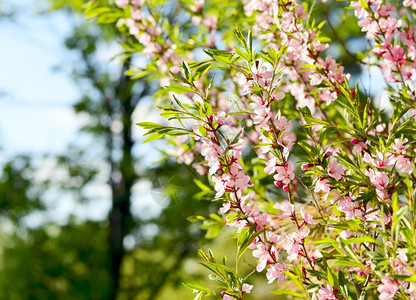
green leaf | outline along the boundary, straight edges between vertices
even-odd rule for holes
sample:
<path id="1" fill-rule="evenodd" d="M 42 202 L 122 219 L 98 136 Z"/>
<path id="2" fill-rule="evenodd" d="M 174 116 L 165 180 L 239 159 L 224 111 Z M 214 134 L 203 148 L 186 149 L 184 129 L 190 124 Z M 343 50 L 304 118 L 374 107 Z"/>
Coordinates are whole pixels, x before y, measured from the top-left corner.
<path id="1" fill-rule="evenodd" d="M 199 125 L 199 132 L 204 136 L 206 136 L 207 132 L 205 128 L 206 127 L 204 127 L 201 125 Z"/>
<path id="2" fill-rule="evenodd" d="M 222 56 L 216 55 L 214 55 L 213 58 L 217 61 L 222 63 L 231 64 L 232 62 L 229 57 Z"/>
<path id="3" fill-rule="evenodd" d="M 247 56 L 240 48 L 236 47 L 235 48 L 234 47 L 236 54 L 246 60 L 248 60 Z"/>
<path id="4" fill-rule="evenodd" d="M 211 188 L 200 181 L 201 180 L 194 179 L 195 184 L 202 190 L 207 192 L 211 192 L 212 190 Z"/>
<path id="5" fill-rule="evenodd" d="M 416 282 L 416 275 L 409 276 L 405 275 L 388 275 L 393 278 L 394 278 L 408 282 Z"/>
<path id="6" fill-rule="evenodd" d="M 364 264 L 357 262 L 349 260 L 348 261 L 344 260 L 341 260 L 337 259 L 336 261 L 335 259 L 334 265 L 340 267 L 340 268 L 351 267 L 356 267 L 365 269 L 366 268 Z"/>
<path id="7" fill-rule="evenodd" d="M 335 285 L 334 277 L 333 276 L 330 269 L 329 268 L 328 266 L 327 271 L 327 279 L 330 285 L 333 286 Z"/>
<path id="8" fill-rule="evenodd" d="M 369 8 L 367 1 L 363 0 L 359 0 L 362 8 L 365 10 L 368 10 Z"/>
<path id="9" fill-rule="evenodd" d="M 167 90 L 171 92 L 182 94 L 183 93 L 195 93 L 195 91 L 191 88 L 187 86 L 179 85 L 169 85 L 169 86 L 165 88 Z"/>
<path id="10" fill-rule="evenodd" d="M 361 243 L 372 243 L 380 245 L 382 245 L 382 244 L 373 238 L 369 236 L 362 236 L 354 238 L 350 238 L 344 241 L 349 244 L 356 243 L 360 244 Z"/>
<path id="11" fill-rule="evenodd" d="M 188 65 L 185 61 L 183 61 L 182 65 L 183 71 L 184 69 L 185 78 L 189 81 L 191 77 L 191 73 L 190 69 Z"/>
<path id="12" fill-rule="evenodd" d="M 288 271 L 284 271 L 284 274 L 290 278 L 302 291 L 306 292 L 306 290 L 304 286 L 303 287 L 303 283 L 299 280 L 299 277 L 292 273 Z"/>
<path id="13" fill-rule="evenodd" d="M 159 124 L 151 122 L 139 122 L 141 123 L 137 123 L 135 124 L 145 129 L 160 128 L 164 127 L 163 126 Z"/>
<path id="14" fill-rule="evenodd" d="M 197 69 L 192 77 L 193 82 L 194 81 L 199 79 L 206 74 L 206 73 L 210 68 L 212 65 L 212 63 L 210 62 L 203 65 Z"/>
<path id="15" fill-rule="evenodd" d="M 184 281 L 182 284 L 187 287 L 191 289 L 201 291 L 206 293 L 206 295 L 211 295 L 214 293 L 211 290 L 199 284 L 184 283 Z"/>
<path id="16" fill-rule="evenodd" d="M 347 300 L 349 297 L 349 293 L 347 283 L 345 279 L 345 277 L 342 271 L 341 270 L 338 272 L 338 276 L 340 287 L 341 292 Z"/>
<path id="17" fill-rule="evenodd" d="M 208 266 L 212 268 L 221 269 L 231 273 L 234 273 L 234 271 L 230 268 L 224 265 L 216 263 L 210 262 L 206 262 L 208 263 L 200 263 L 203 265 L 207 267 Z"/>
<path id="18" fill-rule="evenodd" d="M 156 132 L 154 133 L 148 137 L 145 141 L 142 142 L 145 143 L 152 141 L 157 140 L 164 137 L 164 135 L 159 133 L 160 132 Z"/>
<path id="19" fill-rule="evenodd" d="M 319 37 L 318 40 L 322 43 L 328 43 L 332 41 L 329 37 Z"/>
<path id="20" fill-rule="evenodd" d="M 184 78 L 184 77 L 179 74 L 176 74 L 170 71 L 169 71 L 172 76 L 177 80 L 184 83 L 189 84 L 190 84 L 190 82 Z"/>
<path id="21" fill-rule="evenodd" d="M 288 290 L 278 289 L 270 291 L 275 294 L 282 295 L 287 295 L 303 299 L 305 298 L 302 294 Z"/>
<path id="22" fill-rule="evenodd" d="M 315 270 L 306 270 L 306 272 L 319 279 L 321 279 L 328 280 L 328 279 L 327 275 L 323 272 Z"/>

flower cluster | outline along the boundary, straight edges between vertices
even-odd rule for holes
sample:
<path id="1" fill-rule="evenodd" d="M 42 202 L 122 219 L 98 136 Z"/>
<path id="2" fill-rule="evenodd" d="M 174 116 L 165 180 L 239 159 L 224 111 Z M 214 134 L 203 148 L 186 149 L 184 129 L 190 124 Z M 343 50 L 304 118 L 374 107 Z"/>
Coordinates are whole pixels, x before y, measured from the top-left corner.
<path id="1" fill-rule="evenodd" d="M 293 0 L 256 0 L 232 1 L 224 5 L 217 1 L 183 1 L 185 10 L 177 15 L 190 20 L 188 25 L 169 26 L 174 17 L 166 18 L 150 5 L 144 10 L 144 1 L 117 0 L 116 4 L 125 13 L 118 23 L 119 28 L 127 28 L 129 35 L 141 44 L 137 51 L 152 61 L 140 77 L 158 78 L 166 89 L 157 92 L 167 99 L 161 115 L 178 124 L 167 127 L 151 123 L 142 123 L 151 139 L 172 135 L 175 148 L 173 155 L 178 162 L 193 166 L 211 187 L 205 187 L 208 196 L 222 201 L 220 220 L 227 226 L 235 228 L 238 246 L 237 261 L 248 247 L 257 261 L 256 270 L 263 273 L 269 284 L 280 284 L 285 280 L 293 282 L 294 290 L 291 295 L 306 299 L 364 299 L 368 296 L 383 299 L 415 299 L 416 245 L 415 159 L 416 155 L 415 92 L 410 83 L 416 79 L 416 64 L 415 1 L 407 0 L 398 2 L 377 0 L 350 1 L 350 7 L 371 46 L 365 61 L 369 62 L 371 55 L 377 54 L 380 67 L 389 83 L 400 83 L 389 88 L 393 113 L 380 111 L 371 96 L 366 96 L 357 88 L 350 88 L 350 75 L 327 51 L 330 45 L 323 33 L 324 23 L 315 22 L 316 10 Z M 202 254 L 205 264 L 223 286 L 220 295 L 208 289 L 194 287 L 198 294 L 214 295 L 227 300 L 242 298 L 253 289 L 238 273 L 224 264 L 220 266 L 211 255 Z M 231 34 L 222 24 L 221 15 L 252 28 L 246 37 L 238 27 Z M 179 59 L 191 60 L 199 45 L 208 56 L 206 60 L 188 63 Z M 217 39 L 224 36 L 225 49 Z"/>
<path id="2" fill-rule="evenodd" d="M 403 1 L 402 6 L 397 6 L 393 3 L 377 0 L 370 1 L 355 1 L 350 3 L 355 9 L 355 16 L 360 19 L 358 24 L 366 34 L 366 38 L 375 42 L 372 52 L 378 55 L 382 60 L 380 64 L 383 74 L 389 82 L 404 82 L 409 79 L 413 81 L 416 79 L 416 33 L 414 25 L 407 16 L 416 8 L 415 1 Z"/>

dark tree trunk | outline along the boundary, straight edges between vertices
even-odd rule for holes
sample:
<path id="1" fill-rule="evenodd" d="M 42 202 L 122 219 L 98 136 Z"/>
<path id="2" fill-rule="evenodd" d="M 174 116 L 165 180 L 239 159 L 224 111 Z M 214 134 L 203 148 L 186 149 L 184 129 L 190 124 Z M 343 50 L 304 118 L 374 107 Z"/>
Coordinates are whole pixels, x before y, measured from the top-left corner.
<path id="1" fill-rule="evenodd" d="M 115 300 L 119 291 L 121 270 L 123 259 L 125 252 L 123 245 L 123 240 L 129 233 L 132 227 L 132 218 L 130 210 L 132 192 L 132 188 L 137 179 L 134 169 L 134 160 L 132 151 L 134 144 L 131 134 L 132 123 L 131 118 L 134 110 L 133 83 L 128 76 L 123 75 L 129 67 L 129 62 L 126 62 L 123 67 L 119 85 L 116 92 L 118 103 L 111 107 L 113 119 L 121 120 L 123 126 L 122 131 L 118 136 L 121 141 L 116 141 L 113 133 L 111 131 L 107 144 L 109 153 L 111 169 L 111 178 L 110 182 L 112 190 L 112 207 L 109 216 L 109 224 L 110 228 L 109 241 L 109 245 L 111 262 L 112 284 L 110 298 Z M 114 150 L 121 151 L 122 155 L 120 160 L 115 161 L 113 155 Z"/>

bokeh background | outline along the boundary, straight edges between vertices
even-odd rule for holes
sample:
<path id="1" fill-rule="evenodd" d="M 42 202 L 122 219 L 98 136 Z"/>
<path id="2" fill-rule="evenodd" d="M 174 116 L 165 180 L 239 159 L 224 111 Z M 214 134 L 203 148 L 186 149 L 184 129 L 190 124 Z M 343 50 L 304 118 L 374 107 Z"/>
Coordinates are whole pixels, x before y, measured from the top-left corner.
<path id="1" fill-rule="evenodd" d="M 112 25 L 98 25 L 82 16 L 83 0 L 2 0 L 0 5 L 0 295 L 1 299 L 193 299 L 192 291 L 183 286 L 182 282 L 202 282 L 210 285 L 207 274 L 198 263 L 197 248 L 213 249 L 214 253 L 226 253 L 232 262 L 236 242 L 227 230 L 218 234 L 220 220 L 214 220 L 219 204 L 211 202 L 194 182 L 195 178 L 203 182 L 193 171 L 170 160 L 159 161 L 163 156 L 157 149 L 167 151 L 168 147 L 162 142 L 143 144 L 142 132 L 134 123 L 146 121 L 157 122 L 159 118 L 151 97 L 158 85 L 132 80 L 124 74 L 132 65 L 142 63 L 140 59 L 123 62 L 116 56 L 122 49 L 117 42 L 119 38 Z M 383 83 L 376 68 L 359 68 L 339 46 L 330 53 L 343 60 L 350 72 L 356 74 L 363 91 L 376 96 Z M 366 50 L 358 28 L 342 19 L 342 10 L 338 12 L 336 4 L 330 14 L 334 25 L 353 53 Z M 264 278 L 253 291 L 252 299 L 271 299 Z M 254 260 L 247 253 L 243 263 L 247 273 L 253 270 Z M 194 222 L 196 214 L 204 216 L 206 222 Z M 257 282 L 255 274 L 251 280 Z"/>

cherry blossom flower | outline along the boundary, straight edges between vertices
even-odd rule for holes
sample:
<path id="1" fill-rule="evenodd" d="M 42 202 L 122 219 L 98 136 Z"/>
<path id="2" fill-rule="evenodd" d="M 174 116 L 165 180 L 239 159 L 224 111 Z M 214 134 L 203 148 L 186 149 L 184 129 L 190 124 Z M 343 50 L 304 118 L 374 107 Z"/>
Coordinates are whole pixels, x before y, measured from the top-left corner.
<path id="1" fill-rule="evenodd" d="M 264 168 L 265 173 L 270 174 L 272 174 L 276 172 L 277 162 L 276 156 L 270 155 L 270 159 L 265 161 L 266 166 L 265 170 Z"/>
<path id="2" fill-rule="evenodd" d="M 277 279 L 277 281 L 279 284 L 283 282 L 286 276 L 284 273 L 284 272 L 286 269 L 286 265 L 284 264 L 277 263 L 275 264 L 269 266 L 271 267 L 268 268 L 266 276 L 269 284 L 273 283 L 273 281 Z"/>
<path id="3" fill-rule="evenodd" d="M 416 0 L 404 0 L 403 2 L 403 6 L 407 7 L 411 7 L 414 10 L 416 10 Z"/>
<path id="4" fill-rule="evenodd" d="M 273 261 L 272 260 L 268 251 L 268 246 L 262 243 L 261 243 L 257 245 L 257 249 L 252 252 L 252 254 L 253 256 L 258 258 L 259 260 L 256 268 L 257 272 L 261 272 L 266 266 L 269 261 Z"/>
<path id="5" fill-rule="evenodd" d="M 291 163 L 287 163 L 284 167 L 280 166 L 276 167 L 276 175 L 274 175 L 274 179 L 277 181 L 281 181 L 284 184 L 289 184 L 295 177 L 294 171 L 294 167 Z"/>
<path id="6" fill-rule="evenodd" d="M 223 300 L 232 300 L 235 298 L 229 295 L 224 292 L 223 296 Z"/>
<path id="7" fill-rule="evenodd" d="M 336 180 L 340 180 L 343 176 L 344 175 L 344 171 L 343 167 L 334 160 L 332 160 L 328 165 L 328 172 L 329 176 L 330 176 L 336 179 Z"/>
<path id="8" fill-rule="evenodd" d="M 246 283 L 245 282 L 242 286 L 242 292 L 245 293 L 251 293 L 251 291 L 253 287 L 253 285 L 250 285 Z"/>
<path id="9" fill-rule="evenodd" d="M 396 281 L 388 277 L 383 277 L 381 281 L 383 283 L 376 289 L 379 293 L 379 299 L 382 300 L 388 300 L 393 299 L 393 298 L 399 289 L 398 285 Z"/>
<path id="10" fill-rule="evenodd" d="M 277 206 L 280 210 L 280 215 L 282 218 L 291 217 L 294 215 L 294 205 L 289 202 L 290 201 L 286 201 L 288 200 L 284 201 L 278 205 Z"/>
<path id="11" fill-rule="evenodd" d="M 129 2 L 129 0 L 116 0 L 115 3 L 118 7 L 123 8 L 125 8 Z"/>
<path id="12" fill-rule="evenodd" d="M 304 211 L 302 210 L 301 209 L 301 214 L 303 219 L 305 223 L 313 225 L 317 224 L 317 221 L 313 219 L 313 218 L 310 214 L 302 212 Z"/>
<path id="13" fill-rule="evenodd" d="M 326 288 L 322 287 L 319 290 L 317 297 L 320 300 L 340 300 L 334 295 L 334 291 L 333 287 L 329 284 L 327 284 Z"/>
<path id="14" fill-rule="evenodd" d="M 371 184 L 377 188 L 382 190 L 386 188 L 389 183 L 390 180 L 388 175 L 384 172 L 375 171 L 371 169 L 368 169 L 365 174 L 368 176 L 371 182 Z"/>
<path id="15" fill-rule="evenodd" d="M 326 196 L 328 195 L 331 189 L 331 188 L 328 183 L 330 181 L 327 179 L 323 179 L 321 178 L 316 182 L 314 190 L 316 192 L 322 192 L 326 194 Z"/>

